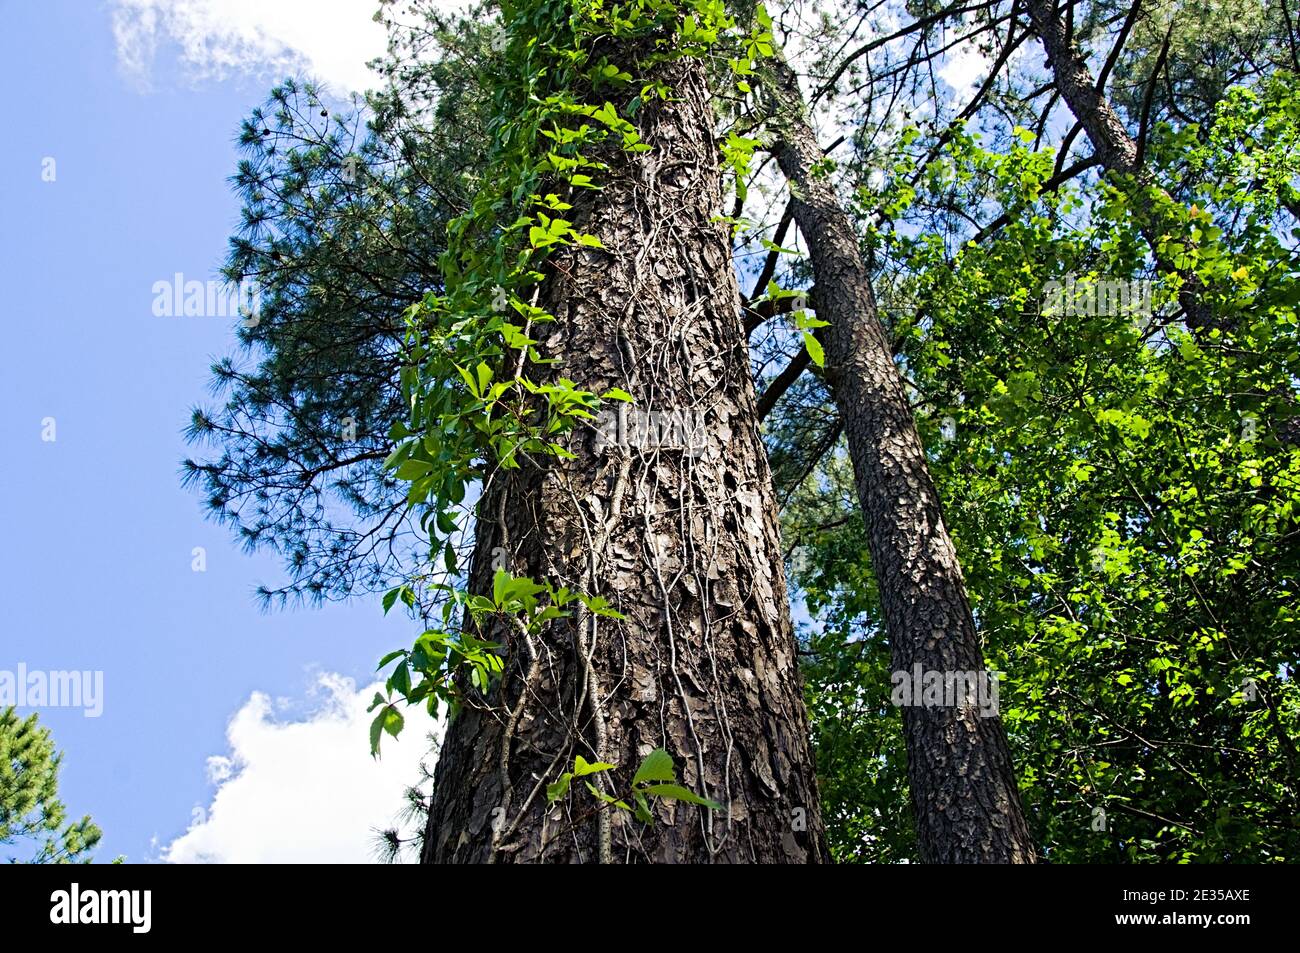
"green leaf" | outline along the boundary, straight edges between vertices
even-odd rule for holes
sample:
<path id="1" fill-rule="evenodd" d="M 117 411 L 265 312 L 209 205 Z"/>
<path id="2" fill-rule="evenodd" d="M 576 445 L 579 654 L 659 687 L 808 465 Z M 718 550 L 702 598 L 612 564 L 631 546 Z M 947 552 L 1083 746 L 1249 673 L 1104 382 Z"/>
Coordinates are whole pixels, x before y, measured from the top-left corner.
<path id="1" fill-rule="evenodd" d="M 584 782 L 589 791 L 602 802 L 614 805 L 625 810 L 631 810 L 628 804 L 598 790 L 594 785 L 589 782 Z"/>
<path id="2" fill-rule="evenodd" d="M 408 663 L 404 662 L 399 664 L 388 681 L 388 685 L 401 696 L 409 696 L 411 689 L 410 671 Z"/>
<path id="3" fill-rule="evenodd" d="M 633 793 L 636 806 L 634 813 L 635 818 L 641 823 L 652 824 L 654 819 L 648 800 L 645 795 L 640 789 L 634 789 Z"/>
<path id="4" fill-rule="evenodd" d="M 381 710 L 373 720 L 370 726 L 370 744 L 371 754 L 373 758 L 378 758 L 380 751 L 380 744 L 386 716 L 386 710 Z"/>
<path id="5" fill-rule="evenodd" d="M 811 359 L 818 367 L 824 367 L 824 350 L 821 344 L 811 332 L 805 331 L 803 333 L 804 344 Z"/>
<path id="6" fill-rule="evenodd" d="M 651 795 L 682 801 L 707 807 L 714 810 L 721 810 L 723 805 L 695 794 L 686 788 L 675 784 L 658 784 L 643 787 L 644 792 Z"/>
<path id="7" fill-rule="evenodd" d="M 396 602 L 398 598 L 405 586 L 400 586 L 386 592 L 382 599 L 382 608 L 385 616 Z"/>
<path id="8" fill-rule="evenodd" d="M 780 246 L 765 238 L 760 238 L 760 243 L 764 249 L 781 254 L 798 256 L 801 254 L 795 249 L 787 248 Z"/>
<path id="9" fill-rule="evenodd" d="M 385 711 L 384 728 L 390 735 L 396 738 L 404 726 L 404 718 L 395 706 L 389 706 Z"/>
<path id="10" fill-rule="evenodd" d="M 578 598 L 594 615 L 622 620 L 626 618 L 622 614 L 609 607 L 608 601 L 605 597 L 601 596 L 588 597 L 580 595 Z"/>
<path id="11" fill-rule="evenodd" d="M 481 394 L 476 380 L 466 368 L 456 365 L 456 369 L 458 373 L 465 382 L 472 395 L 480 398 Z"/>
<path id="12" fill-rule="evenodd" d="M 398 480 L 415 481 L 429 474 L 433 469 L 433 464 L 427 461 L 419 460 L 408 460 L 400 465 L 395 473 Z"/>
<path id="13" fill-rule="evenodd" d="M 553 802 L 565 796 L 569 788 L 573 775 L 569 772 L 565 772 L 557 781 L 547 786 L 546 793 L 548 802 Z"/>
<path id="14" fill-rule="evenodd" d="M 396 658 L 402 657 L 407 654 L 406 650 L 400 649 L 388 653 L 382 658 L 378 664 L 376 671 L 381 670 Z M 376 698 L 381 698 L 377 693 Z"/>
<path id="15" fill-rule="evenodd" d="M 575 757 L 574 767 L 572 774 L 576 777 L 583 777 L 588 775 L 610 770 L 616 767 L 616 765 L 604 762 L 589 763 L 580 755 Z"/>
<path id="16" fill-rule="evenodd" d="M 439 510 L 436 514 L 436 524 L 439 532 L 445 535 L 449 535 L 455 532 L 457 528 L 457 524 L 454 517 L 449 513 Z"/>
<path id="17" fill-rule="evenodd" d="M 667 751 L 661 748 L 657 748 L 648 754 L 636 772 L 632 782 L 635 787 L 645 781 L 660 781 L 671 782 L 676 780 L 674 763 L 672 758 Z"/>

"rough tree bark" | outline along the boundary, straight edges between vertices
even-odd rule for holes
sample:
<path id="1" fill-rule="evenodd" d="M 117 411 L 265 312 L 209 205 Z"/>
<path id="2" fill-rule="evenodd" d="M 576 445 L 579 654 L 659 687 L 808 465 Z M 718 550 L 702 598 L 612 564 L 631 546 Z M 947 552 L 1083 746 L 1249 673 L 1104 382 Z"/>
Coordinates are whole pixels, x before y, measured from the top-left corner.
<path id="1" fill-rule="evenodd" d="M 909 673 L 918 662 L 925 672 L 953 673 L 985 670 L 959 562 L 941 514 L 940 502 L 876 305 L 857 236 L 828 178 L 814 173 L 825 157 L 809 124 L 795 73 L 779 58 L 774 62 L 777 139 L 773 150 L 791 188 L 795 219 L 809 247 L 816 285 L 819 317 L 830 323 L 825 329 L 826 379 L 840 413 L 847 438 L 895 669 Z M 929 862 L 1035 862 L 1036 852 L 1022 812 L 1007 740 L 999 717 L 982 717 L 974 705 L 930 708 L 905 706 L 902 713 L 908 754 L 908 771 L 922 860 Z"/>
<path id="2" fill-rule="evenodd" d="M 449 724 L 438 762 L 423 854 L 425 862 L 821 862 L 826 854 L 779 541 L 775 501 L 759 428 L 726 225 L 716 220 L 722 201 L 713 113 L 701 63 L 690 58 L 650 69 L 674 90 L 671 103 L 646 103 L 633 119 L 650 151 L 632 155 L 615 146 L 595 157 L 610 164 L 600 191 L 574 190 L 568 219 L 601 239 L 605 250 L 567 247 L 548 258 L 540 303 L 560 320 L 533 329 L 558 366 L 529 369 L 534 379 L 562 375 L 597 393 L 616 386 L 635 396 L 627 439 L 598 440 L 591 428 L 569 446 L 578 456 L 496 473 L 482 497 L 470 588 L 490 592 L 493 565 L 607 598 L 627 621 L 580 615 L 553 623 L 538 641 L 497 627 L 482 634 L 508 645 L 503 681 Z M 640 825 L 624 812 L 603 810 L 577 780 L 569 798 L 548 807 L 544 787 L 572 764 L 575 754 L 616 763 L 619 770 L 591 779 L 621 797 L 644 754 L 662 745 L 674 756 L 683 785 L 724 805 L 722 812 L 661 800 L 653 826 Z M 690 412 L 704 424 L 694 434 L 647 435 L 635 425 L 642 412 Z"/>
<path id="3" fill-rule="evenodd" d="M 1035 30 L 1044 46 L 1058 91 L 1091 142 L 1095 153 L 1107 170 L 1130 175 L 1139 174 L 1138 146 L 1102 90 L 1098 88 L 1082 54 L 1069 38 L 1066 25 L 1057 15 L 1054 0 L 1027 0 L 1027 7 Z"/>

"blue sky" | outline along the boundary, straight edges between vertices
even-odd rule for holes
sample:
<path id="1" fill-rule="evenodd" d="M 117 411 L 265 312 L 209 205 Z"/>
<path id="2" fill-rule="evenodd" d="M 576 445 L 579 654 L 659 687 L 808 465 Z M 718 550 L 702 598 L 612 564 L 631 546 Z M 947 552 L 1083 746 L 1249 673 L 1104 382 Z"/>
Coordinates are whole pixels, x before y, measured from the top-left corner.
<path id="1" fill-rule="evenodd" d="M 151 21 L 146 0 L 104 3 L 46 0 L 4 4 L 0 74 L 14 110 L 0 155 L 1 258 L 6 285 L 5 344 L 0 350 L 0 520 L 10 536 L 0 561 L 5 590 L 0 669 L 97 670 L 104 672 L 104 711 L 97 719 L 67 708 L 40 711 L 65 754 L 61 793 L 72 814 L 91 813 L 105 831 L 101 858 L 159 859 L 202 807 L 208 821 L 172 859 L 293 859 L 260 843 L 309 798 L 329 790 L 318 824 L 349 816 L 354 829 L 323 845 L 309 859 L 353 859 L 377 803 L 398 808 L 402 783 L 411 782 L 421 746 L 415 732 L 378 766 L 367 758 L 364 725 L 348 677 L 363 691 L 379 655 L 410 636 L 404 620 L 383 620 L 376 600 L 263 615 L 252 594 L 256 584 L 283 578 L 273 559 L 245 555 L 178 482 L 189 408 L 205 397 L 209 362 L 234 347 L 231 319 L 153 316 L 153 284 L 181 272 L 187 279 L 214 280 L 238 207 L 225 181 L 237 162 L 232 140 L 242 117 L 262 99 L 277 73 L 299 64 L 327 68 L 344 83 L 358 74 L 371 0 L 342 5 L 282 3 L 274 16 L 240 0 L 226 0 L 239 33 L 212 35 L 211 0 L 160 1 Z M 219 797 L 211 779 L 242 777 L 244 786 Z M 206 572 L 192 571 L 193 548 L 206 549 Z M 318 56 L 298 55 L 294 42 L 315 43 Z M 42 440 L 46 418 L 54 418 L 55 440 Z M 286 769 L 302 783 L 275 781 Z"/>

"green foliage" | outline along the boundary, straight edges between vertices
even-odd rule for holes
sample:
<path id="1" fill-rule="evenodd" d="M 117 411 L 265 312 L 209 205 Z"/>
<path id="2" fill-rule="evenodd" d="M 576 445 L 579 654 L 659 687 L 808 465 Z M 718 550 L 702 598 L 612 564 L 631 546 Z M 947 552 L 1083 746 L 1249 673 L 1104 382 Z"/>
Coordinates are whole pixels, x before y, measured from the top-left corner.
<path id="1" fill-rule="evenodd" d="M 1167 41 L 1163 79 L 1151 89 L 1153 118 L 1205 122 L 1230 89 L 1249 83 L 1253 74 L 1285 66 L 1294 69 L 1294 12 L 1273 0 L 1149 0 L 1144 4 L 1119 63 L 1109 95 L 1134 118 L 1143 112 L 1149 78 Z M 1094 17 L 1101 22 L 1118 5 L 1104 4 Z"/>
<path id="2" fill-rule="evenodd" d="M 418 522 L 451 579 L 460 573 L 453 540 L 472 509 L 473 490 L 496 470 L 531 465 L 547 457 L 573 458 L 563 441 L 579 424 L 595 419 L 601 400 L 630 401 L 633 396 L 617 388 L 598 395 L 563 377 L 534 380 L 526 372 L 552 362 L 536 348 L 535 327 L 557 320 L 537 304 L 542 263 L 553 250 L 569 245 L 601 250 L 601 242 L 562 217 L 575 190 L 600 188 L 601 150 L 646 151 L 630 118 L 648 99 L 670 100 L 672 91 L 647 72 L 655 63 L 727 49 L 734 68 L 771 52 L 771 35 L 761 23 L 745 36 L 722 38 L 735 24 L 719 0 L 645 0 L 611 7 L 574 0 L 526 0 L 503 4 L 504 46 L 492 86 L 491 144 L 478 191 L 465 212 L 447 225 L 447 249 L 442 258 L 443 294 L 430 293 L 407 309 L 401 382 L 407 415 L 388 431 L 395 446 L 383 465 L 408 484 L 407 503 L 424 511 Z M 402 726 L 392 718 L 394 694 L 410 703 L 425 701 L 432 713 L 445 701 L 455 713 L 461 700 L 458 673 L 482 693 L 501 672 L 504 646 L 478 640 L 467 632 L 491 613 L 509 617 L 527 635 L 535 634 L 576 599 L 597 615 L 616 615 L 603 600 L 497 571 L 492 599 L 423 576 L 386 594 L 385 612 L 400 598 L 412 609 L 422 602 L 412 586 L 422 584 L 440 601 L 444 629 L 426 631 L 412 650 L 391 653 L 380 666 L 399 661 L 371 728 L 373 753 L 385 729 L 395 736 Z M 642 49 L 634 64 L 611 63 L 597 40 L 615 38 Z M 742 174 L 757 142 L 732 135 L 724 149 L 727 161 Z M 641 84 L 624 114 L 602 95 L 602 89 Z M 462 613 L 458 633 L 446 632 L 458 610 Z"/>
<path id="3" fill-rule="evenodd" d="M 0 845 L 6 846 L 7 861 L 45 864 L 88 863 L 103 834 L 88 815 L 77 821 L 68 821 L 66 808 L 58 796 L 58 774 L 63 756 L 56 752 L 49 730 L 40 726 L 36 713 L 21 720 L 12 706 L 0 711 Z M 23 857 L 13 854 L 13 850 L 23 850 Z"/>
<path id="4" fill-rule="evenodd" d="M 1097 183 L 1075 192 L 1043 193 L 1052 157 L 1023 144 L 995 154 L 960 135 L 926 188 L 964 188 L 969 203 L 994 200 L 1010 217 L 997 237 L 950 252 L 934 234 L 879 231 L 876 239 L 897 258 L 920 308 L 894 328 L 920 407 L 920 419 L 992 670 L 1004 671 L 999 696 L 1029 818 L 1048 858 L 1058 862 L 1275 862 L 1295 859 L 1300 696 L 1293 677 L 1300 653 L 1295 593 L 1300 569 L 1300 443 L 1296 439 L 1300 285 L 1293 245 L 1274 224 L 1276 198 L 1295 177 L 1293 95 L 1283 82 L 1271 94 L 1238 93 L 1225 100 L 1208 135 L 1164 130 L 1152 151 L 1157 181 L 1175 182 L 1186 204 L 1159 186 Z M 900 860 L 913 849 L 896 807 L 906 788 L 905 757 L 883 684 L 890 665 L 859 520 L 837 521 L 836 501 L 850 474 L 831 462 L 807 482 L 787 516 L 787 529 L 816 551 L 798 578 L 824 631 L 813 637 L 809 695 L 833 850 L 840 859 Z M 1157 253 L 1196 278 L 1217 327 L 1195 334 L 1180 322 L 1178 275 L 1156 270 L 1138 221 L 1160 222 Z M 1151 308 L 1083 307 L 1116 281 L 1149 283 Z M 1069 308 L 1050 301 L 1053 286 L 1079 295 Z"/>
<path id="5" fill-rule="evenodd" d="M 484 105 L 476 75 L 489 43 L 473 25 L 452 32 L 430 25 L 443 42 L 437 55 L 421 58 L 418 76 L 404 69 L 404 87 L 331 112 L 322 107 L 323 91 L 309 83 L 286 80 L 244 122 L 239 137 L 241 159 L 231 182 L 244 206 L 223 274 L 232 282 L 249 282 L 260 291 L 257 323 L 237 328 L 241 348 L 212 365 L 213 401 L 194 410 L 188 435 L 196 451 L 184 464 L 185 480 L 199 491 L 213 517 L 231 526 L 247 549 L 266 549 L 281 557 L 290 580 L 260 592 L 270 605 L 331 599 L 384 590 L 418 563 L 426 543 L 405 515 L 405 491 L 382 466 L 392 448 L 388 430 L 406 409 L 399 381 L 403 310 L 422 290 L 442 287 L 438 260 L 445 250 L 447 222 L 467 201 L 484 140 Z M 434 103 L 421 102 L 423 83 L 433 80 L 444 90 Z"/>
<path id="6" fill-rule="evenodd" d="M 1300 127 L 1296 79 L 1275 69 L 1291 52 L 1276 6 L 1219 0 L 1193 8 L 1163 1 L 1142 10 L 1107 89 L 1135 131 L 1150 95 L 1149 185 L 1086 178 L 1050 189 L 1059 161 L 1039 124 L 1038 78 L 1013 67 L 994 91 L 975 140 L 960 122 L 945 132 L 943 106 L 894 137 L 868 119 L 899 56 L 883 47 L 822 92 L 855 127 L 854 152 L 816 170 L 850 185 L 889 329 L 959 549 L 990 668 L 1006 672 L 999 696 L 1034 833 L 1051 861 L 1277 861 L 1297 858 L 1300 627 L 1295 616 L 1300 425 L 1296 420 Z M 390 90 L 370 98 L 371 120 L 320 114 L 314 87 L 286 82 L 244 127 L 236 184 L 246 205 L 227 275 L 263 283 L 262 324 L 240 332 L 254 364 L 218 363 L 219 406 L 196 412 L 191 437 L 221 442 L 221 454 L 187 463 L 187 475 L 248 544 L 281 552 L 293 581 L 267 596 L 319 598 L 382 590 L 385 613 L 400 604 L 428 625 L 411 647 L 385 656 L 386 686 L 373 700 L 372 750 L 402 730 L 404 703 L 453 710 L 500 682 L 507 646 L 477 637 L 484 627 L 534 636 L 578 607 L 609 615 L 604 601 L 499 571 L 488 594 L 464 592 L 462 561 L 480 488 L 497 472 L 565 456 L 567 436 L 625 391 L 594 392 L 552 373 L 537 328 L 556 319 L 537 306 L 546 256 L 573 246 L 601 249 L 568 215 L 580 190 L 599 189 L 611 154 L 644 151 L 633 123 L 648 102 L 670 102 L 674 91 L 645 73 L 657 58 L 704 57 L 724 112 L 750 101 L 774 41 L 771 17 L 706 0 L 522 1 L 504 4 L 502 43 L 492 21 L 429 22 L 428 46 L 389 55 Z M 810 612 L 804 667 L 828 837 L 840 861 L 915 860 L 901 722 L 889 699 L 890 656 L 849 465 L 842 449 L 825 454 L 838 426 L 819 372 L 799 381 L 766 423 L 794 579 Z M 662 750 L 644 761 L 619 798 L 605 785 L 617 766 L 576 758 L 547 794 L 566 799 L 577 777 L 601 809 L 629 810 L 648 823 L 653 796 L 694 802 Z M 763 135 L 741 122 L 722 131 L 720 159 L 740 201 L 725 219 L 741 234 L 761 217 L 762 188 L 748 188 Z M 809 269 L 781 240 L 757 239 L 782 269 L 749 308 L 796 297 Z M 1097 55 L 1128 11 L 1103 2 L 1075 8 L 1075 40 Z M 1095 300 L 1115 281 L 1148 283 L 1152 312 L 1089 313 L 1066 302 Z M 805 38 L 829 51 L 810 73 L 832 73 L 853 36 L 829 14 Z M 1180 274 L 1192 276 L 1218 327 L 1191 334 L 1179 311 Z M 781 341 L 823 364 L 817 319 L 796 308 Z M 1162 82 L 1147 83 L 1169 37 Z M 342 438 L 342 418 L 356 418 L 358 440 Z M 637 61 L 611 59 L 611 37 Z M 998 4 L 970 19 L 994 22 Z"/>
<path id="7" fill-rule="evenodd" d="M 559 213 L 572 207 L 560 194 L 595 187 L 604 164 L 597 156 L 609 144 L 630 152 L 646 150 L 628 117 L 599 95 L 602 87 L 643 83 L 626 111 L 633 115 L 648 98 L 670 99 L 671 91 L 657 81 L 633 76 L 666 59 L 707 54 L 734 23 L 718 0 L 644 0 L 611 8 L 568 0 L 529 0 L 502 5 L 506 44 L 493 92 L 492 142 L 481 186 L 469 210 L 448 225 L 449 245 L 442 262 L 446 293 L 427 296 L 407 311 L 406 362 L 402 382 L 410 413 L 390 433 L 398 445 L 385 464 L 411 483 L 408 501 L 426 504 L 440 516 L 464 499 L 466 486 L 491 466 L 514 467 L 531 456 L 566 455 L 561 438 L 597 412 L 598 396 L 563 378 L 548 384 L 529 380 L 524 369 L 549 363 L 530 336 L 535 326 L 556 320 L 536 304 L 541 262 L 553 249 L 570 244 L 600 249 L 597 238 L 577 232 Z M 649 44 L 634 64 L 613 64 L 595 52 L 599 36 Z M 723 151 L 733 165 L 744 167 L 757 142 L 732 135 Z M 757 26 L 748 46 L 770 49 L 770 34 Z"/>
<path id="8" fill-rule="evenodd" d="M 525 637 L 539 634 L 550 621 L 571 615 L 567 608 L 576 601 L 595 616 L 622 619 L 603 597 L 571 592 L 566 588 L 513 575 L 502 568 L 495 573 L 492 596 L 470 594 L 441 582 L 433 587 L 446 593 L 441 610 L 443 630 L 427 629 L 410 648 L 393 651 L 380 660 L 379 669 L 397 663 L 385 686 L 386 694 L 377 693 L 368 711 L 378 710 L 370 728 L 371 754 L 378 757 L 383 731 L 396 738 L 404 724 L 393 697 L 411 704 L 424 703 L 429 713 L 436 717 L 444 703 L 454 716 L 463 702 L 465 685 L 484 694 L 503 671 L 502 645 L 474 637 L 469 631 L 483 626 L 489 617 L 506 619 Z M 384 599 L 385 612 L 400 598 L 413 605 L 412 589 L 404 585 L 388 592 Z"/>
<path id="9" fill-rule="evenodd" d="M 711 810 L 723 810 L 723 805 L 699 795 L 677 783 L 675 766 L 672 758 L 665 749 L 659 748 L 652 751 L 645 757 L 635 773 L 626 798 L 621 799 L 603 792 L 590 782 L 585 782 L 585 787 L 601 804 L 632 813 L 636 820 L 648 824 L 653 824 L 653 798 L 672 800 L 705 807 Z M 546 788 L 547 802 L 555 802 L 567 796 L 573 779 L 615 770 L 618 766 L 604 762 L 589 763 L 579 754 L 575 759 L 573 769 L 564 773 Z M 635 806 L 628 805 L 630 799 Z"/>

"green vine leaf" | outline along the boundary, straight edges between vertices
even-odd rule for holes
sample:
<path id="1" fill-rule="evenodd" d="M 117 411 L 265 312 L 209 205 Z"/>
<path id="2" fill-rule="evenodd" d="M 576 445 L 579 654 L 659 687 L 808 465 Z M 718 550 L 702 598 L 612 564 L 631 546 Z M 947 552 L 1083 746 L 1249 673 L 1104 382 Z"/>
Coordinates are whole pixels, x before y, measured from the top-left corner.
<path id="1" fill-rule="evenodd" d="M 580 755 L 575 757 L 574 769 L 572 773 L 574 777 L 582 777 L 593 774 L 610 770 L 617 766 L 604 762 L 589 763 Z"/>
<path id="2" fill-rule="evenodd" d="M 702 797 L 679 785 L 673 784 L 658 784 L 647 786 L 641 789 L 647 794 L 681 801 L 710 808 L 714 810 L 722 810 L 722 805 L 706 798 Z"/>
<path id="3" fill-rule="evenodd" d="M 663 748 L 657 748 L 648 754 L 638 769 L 633 779 L 633 786 L 638 786 L 647 781 L 660 781 L 671 782 L 676 780 L 675 769 L 672 757 Z"/>

